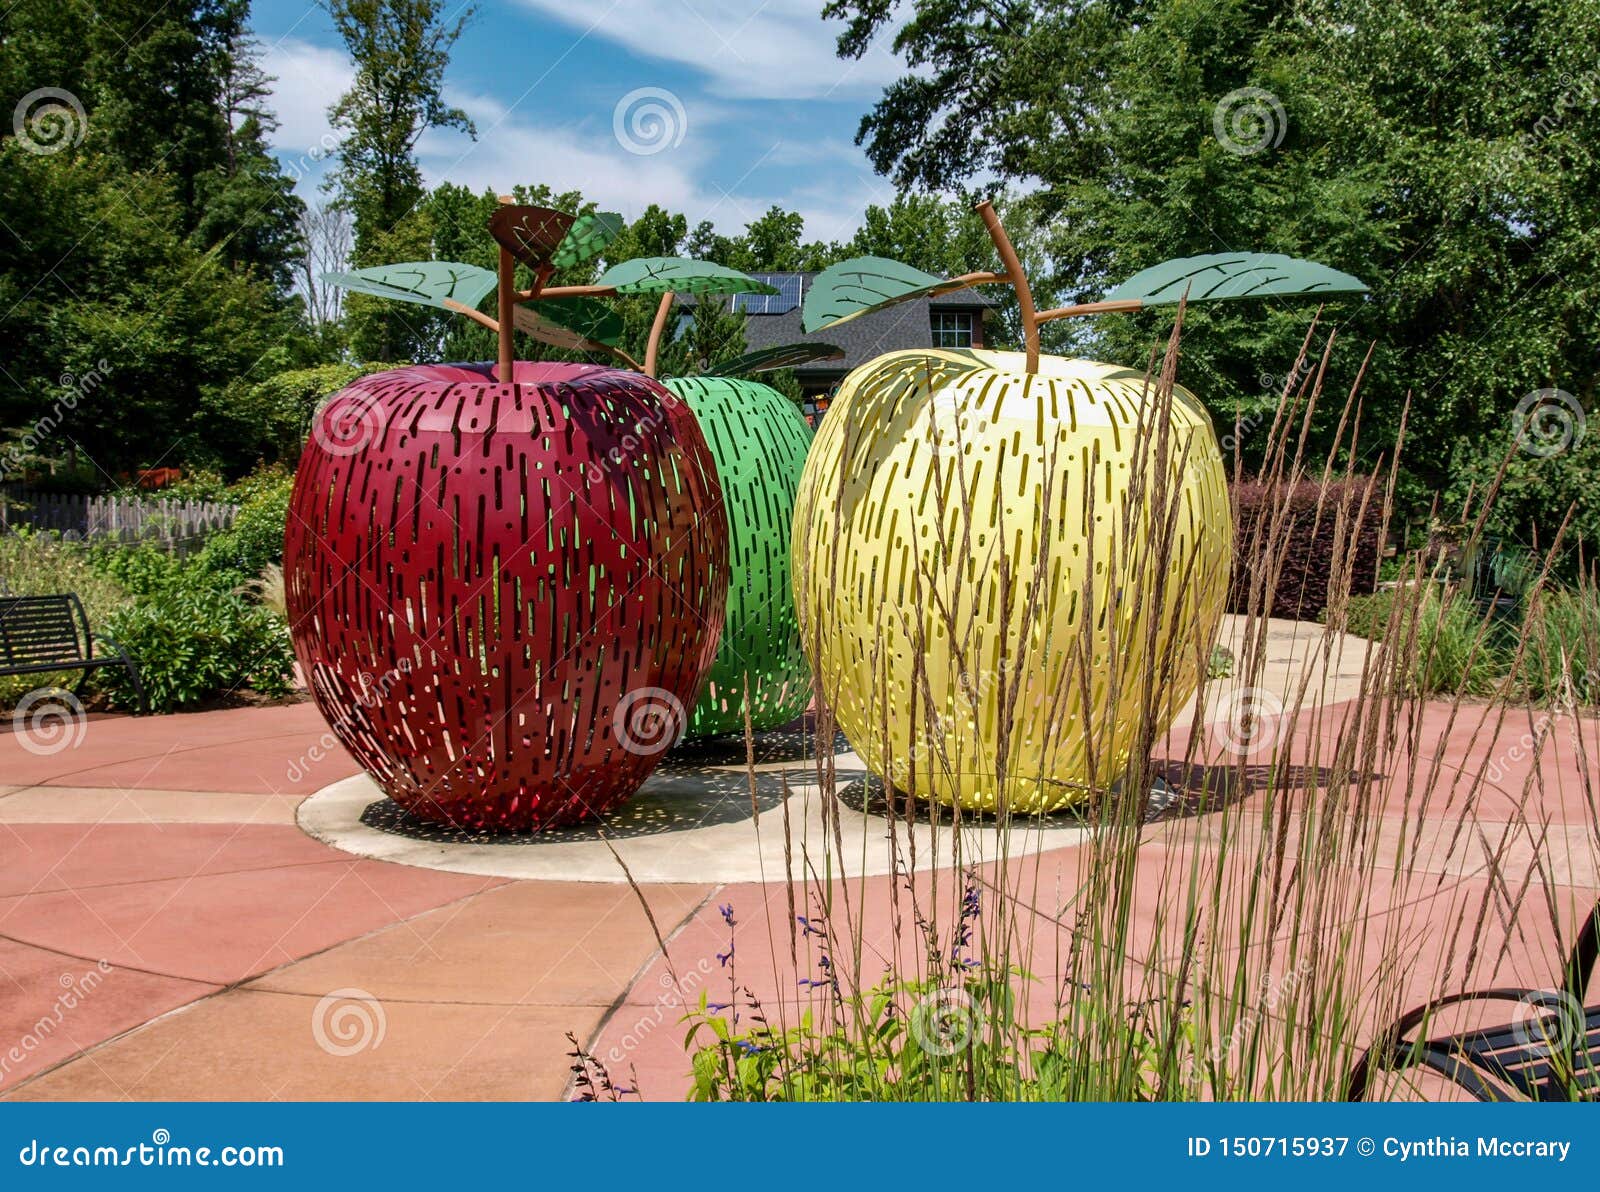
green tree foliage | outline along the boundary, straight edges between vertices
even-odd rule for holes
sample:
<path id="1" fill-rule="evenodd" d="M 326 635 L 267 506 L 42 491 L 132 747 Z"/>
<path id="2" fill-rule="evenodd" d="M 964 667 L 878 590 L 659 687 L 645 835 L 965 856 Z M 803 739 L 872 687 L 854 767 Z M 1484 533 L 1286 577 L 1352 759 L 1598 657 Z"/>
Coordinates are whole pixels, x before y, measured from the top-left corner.
<path id="1" fill-rule="evenodd" d="M 895 43 L 920 69 L 890 85 L 862 124 L 860 137 L 876 167 L 904 186 L 948 190 L 987 174 L 1026 187 L 1026 211 L 1054 268 L 1034 275 L 1047 299 L 1089 300 L 1134 271 L 1172 256 L 1255 248 L 1315 258 L 1365 278 L 1373 297 L 1329 306 L 1314 352 L 1338 329 L 1330 377 L 1347 384 L 1371 341 L 1378 345 L 1364 387 L 1364 457 L 1392 450 L 1406 393 L 1412 394 L 1405 495 L 1416 512 L 1439 490 L 1453 500 L 1490 478 L 1514 440 L 1513 408 L 1531 390 L 1558 386 L 1593 411 L 1596 331 L 1592 231 L 1600 221 L 1600 80 L 1592 52 L 1600 33 L 1600 6 L 1590 0 L 1502 4 L 1481 0 L 1312 0 L 1289 7 L 1246 0 L 1094 0 L 1070 5 L 833 0 L 825 14 L 846 20 L 840 53 L 859 56 L 902 6 L 910 14 Z M 1191 310 L 1186 326 L 1183 371 L 1224 427 L 1241 420 L 1246 463 L 1260 446 L 1312 311 L 1303 303 L 1239 303 Z M 1527 539 L 1540 527 L 1546 542 L 1574 500 L 1585 536 L 1600 536 L 1600 493 L 1576 480 L 1600 463 L 1594 435 L 1554 458 L 1514 452 L 1500 529 Z M 1061 328 L 1068 345 L 1140 365 L 1171 312 Z M 1330 430 L 1342 392 L 1327 400 L 1320 428 Z"/>
<path id="2" fill-rule="evenodd" d="M 201 252 L 182 232 L 182 209 L 166 174 L 127 174 L 108 155 L 69 151 L 39 156 L 8 140 L 0 144 L 0 221 L 12 228 L 27 227 L 26 237 L 0 236 L 0 358 L 0 423 L 60 446 L 74 463 L 105 481 L 134 467 L 209 457 L 206 428 L 199 416 L 206 391 L 246 376 L 265 376 L 294 362 L 295 342 L 291 316 L 270 287 L 251 274 L 228 267 L 215 253 Z"/>
<path id="3" fill-rule="evenodd" d="M 474 10 L 434 0 L 327 0 L 326 7 L 356 66 L 355 84 L 330 110 L 331 124 L 341 135 L 336 166 L 327 181 L 354 218 L 354 265 L 365 266 L 426 257 L 431 234 L 426 217 L 418 209 L 426 195 L 415 146 L 429 129 L 452 128 L 477 136 L 471 121 L 463 111 L 447 104 L 443 96 L 444 76 L 451 50 Z M 418 358 L 440 333 L 440 319 L 422 310 L 397 309 L 397 304 L 352 295 L 347 306 L 352 346 L 363 359 L 390 361 Z"/>
<path id="4" fill-rule="evenodd" d="M 245 30 L 244 0 L 182 0 L 156 8 L 126 0 L 20 0 L 0 14 L 0 104 L 9 112 L 43 85 L 68 92 L 83 116 L 63 107 L 66 131 L 39 151 L 22 110 L 22 137 L 9 120 L 0 129 L 0 422 L 19 451 L 8 460 L 54 460 L 103 484 L 139 466 L 215 457 L 204 415 L 206 395 L 230 381 L 290 366 L 305 352 L 286 285 L 298 245 L 299 200 L 265 146 L 271 119 L 263 104 L 267 83 Z"/>
<path id="5" fill-rule="evenodd" d="M 819 241 L 803 242 L 804 220 L 802 215 L 775 206 L 747 225 L 745 233 L 734 238 L 718 235 L 709 223 L 701 222 L 690 236 L 686 251 L 690 255 L 749 272 L 770 271 L 819 270 L 848 254 L 838 245 Z"/>
<path id="6" fill-rule="evenodd" d="M 180 214 L 179 229 L 231 267 L 252 268 L 284 289 L 296 247 L 295 225 L 300 209 L 289 179 L 268 153 L 265 138 L 275 125 L 264 103 L 270 81 L 260 69 L 258 48 L 247 34 L 248 0 L 186 0 L 154 7 L 136 0 L 20 0 L 0 16 L 0 98 L 9 112 L 23 96 L 46 84 L 70 92 L 85 107 L 88 143 L 129 173 L 161 172 L 169 179 Z"/>

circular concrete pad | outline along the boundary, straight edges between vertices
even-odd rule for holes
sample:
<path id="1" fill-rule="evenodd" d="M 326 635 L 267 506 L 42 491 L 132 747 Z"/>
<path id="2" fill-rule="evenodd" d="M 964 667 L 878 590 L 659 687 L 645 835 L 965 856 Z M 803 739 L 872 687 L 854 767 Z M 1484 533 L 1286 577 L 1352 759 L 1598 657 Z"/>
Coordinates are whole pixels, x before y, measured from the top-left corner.
<path id="1" fill-rule="evenodd" d="M 1012 858 L 1079 843 L 1089 830 L 1071 814 L 1012 821 L 1007 835 L 991 821 L 968 818 L 958 830 L 947 822 L 890 820 L 865 798 L 866 774 L 857 756 L 845 751 L 834 758 L 838 797 L 830 801 L 820 792 L 814 763 L 773 739 L 796 737 L 786 733 L 758 737 L 758 756 L 784 753 L 786 760 L 758 761 L 753 795 L 741 741 L 691 745 L 672 754 L 632 799 L 600 822 L 534 834 L 510 836 L 470 835 L 419 823 L 402 815 L 366 774 L 324 787 L 299 805 L 298 822 L 305 831 L 329 845 L 363 857 L 454 872 L 510 878 L 600 882 L 717 883 L 785 880 L 786 864 L 796 880 L 826 872 L 852 878 L 949 866 L 957 846 L 962 864 L 997 860 L 1001 847 Z"/>

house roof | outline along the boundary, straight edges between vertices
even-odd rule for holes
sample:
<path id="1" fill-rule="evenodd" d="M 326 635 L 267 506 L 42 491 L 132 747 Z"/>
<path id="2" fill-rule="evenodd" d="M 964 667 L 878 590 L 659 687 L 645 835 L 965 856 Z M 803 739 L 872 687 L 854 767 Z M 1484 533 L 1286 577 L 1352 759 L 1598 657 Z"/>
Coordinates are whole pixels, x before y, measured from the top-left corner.
<path id="1" fill-rule="evenodd" d="M 886 352 L 931 346 L 931 312 L 938 309 L 979 310 L 996 307 L 996 301 L 969 287 L 932 298 L 920 297 L 807 335 L 803 330 L 799 306 L 781 314 L 748 314 L 745 323 L 746 346 L 749 351 L 801 342 L 830 343 L 845 350 L 844 359 L 818 361 L 800 366 L 795 371 L 800 376 L 841 375 Z M 801 273 L 801 295 L 808 293 L 816 272 Z M 786 275 L 767 272 L 755 274 L 764 279 Z"/>

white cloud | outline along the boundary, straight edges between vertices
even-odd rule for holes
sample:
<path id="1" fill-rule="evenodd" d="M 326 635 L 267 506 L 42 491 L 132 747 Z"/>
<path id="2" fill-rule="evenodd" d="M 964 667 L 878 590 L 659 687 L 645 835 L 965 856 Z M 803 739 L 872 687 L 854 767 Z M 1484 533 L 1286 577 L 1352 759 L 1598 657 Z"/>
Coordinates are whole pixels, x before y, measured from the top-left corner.
<path id="1" fill-rule="evenodd" d="M 467 111 L 479 129 L 477 142 L 453 131 L 431 130 L 419 141 L 418 156 L 428 185 L 449 181 L 473 189 L 503 191 L 515 183 L 544 182 L 556 190 L 576 189 L 603 207 L 634 219 L 651 202 L 687 216 L 691 226 L 705 218 L 726 234 L 736 233 L 774 204 L 802 212 L 808 238 L 836 239 L 851 234 L 867 201 L 886 202 L 884 181 L 873 177 L 860 151 L 840 140 L 813 142 L 745 137 L 733 141 L 709 133 L 737 113 L 731 106 L 695 96 L 675 97 L 682 106 L 683 136 L 668 128 L 667 146 L 654 153 L 630 153 L 616 133 L 614 107 L 605 103 L 559 124 L 547 122 L 531 108 L 511 107 L 496 97 L 447 87 L 447 101 Z M 326 109 L 350 88 L 354 72 L 344 51 L 290 38 L 269 47 L 263 65 L 276 79 L 272 104 L 281 123 L 272 143 L 304 199 L 312 200 L 328 165 L 328 150 L 335 142 Z M 751 183 L 767 170 L 807 164 L 855 167 L 856 185 L 802 187 L 798 192 L 770 193 Z M 677 120 L 669 105 L 662 114 Z"/>
<path id="2" fill-rule="evenodd" d="M 323 151 L 332 143 L 327 110 L 352 84 L 354 72 L 350 59 L 341 49 L 320 46 L 298 39 L 286 38 L 266 49 L 262 64 L 267 73 L 274 77 L 272 105 L 281 124 L 273 138 L 274 148 L 288 159 Z"/>
<path id="3" fill-rule="evenodd" d="M 716 148 L 708 138 L 696 138 L 694 131 L 702 126 L 700 108 L 692 101 L 684 107 L 687 132 L 681 141 L 653 153 L 630 153 L 614 131 L 608 110 L 602 127 L 595 121 L 571 127 L 543 124 L 492 97 L 449 91 L 446 98 L 471 116 L 480 134 L 476 143 L 459 133 L 435 130 L 423 136 L 417 150 L 429 185 L 447 181 L 479 191 L 489 188 L 501 193 L 517 182 L 542 182 L 557 191 L 575 189 L 602 207 L 635 219 L 650 202 L 685 215 L 691 226 L 706 218 L 725 233 L 735 233 L 776 203 L 803 212 L 810 230 L 814 219 L 833 228 L 845 217 L 828 194 L 800 202 L 751 190 L 747 179 L 782 153 L 782 142 L 748 144 L 735 166 L 745 175 L 718 177 L 710 165 Z"/>
<path id="4" fill-rule="evenodd" d="M 520 0 L 523 4 L 586 35 L 604 37 L 639 55 L 681 64 L 706 74 L 710 92 L 728 97 L 768 99 L 828 98 L 851 99 L 877 95 L 885 85 L 905 73 L 905 65 L 891 52 L 895 21 L 860 60 L 840 60 L 834 48 L 843 23 L 820 19 L 820 0 L 773 0 L 757 6 L 745 0 L 615 0 L 596 18 L 567 0 Z"/>

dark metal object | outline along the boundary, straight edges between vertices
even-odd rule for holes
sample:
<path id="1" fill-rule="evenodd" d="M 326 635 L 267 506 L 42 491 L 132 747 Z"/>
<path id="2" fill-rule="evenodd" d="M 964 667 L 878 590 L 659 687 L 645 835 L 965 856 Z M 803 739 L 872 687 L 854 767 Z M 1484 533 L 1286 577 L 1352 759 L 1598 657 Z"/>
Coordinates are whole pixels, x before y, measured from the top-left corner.
<path id="1" fill-rule="evenodd" d="M 104 666 L 125 666 L 143 711 L 149 707 L 139 674 L 132 660 L 113 642 L 104 642 L 113 654 L 96 656 L 93 636 L 84 607 L 76 593 L 28 597 L 0 597 L 0 677 L 82 670 L 83 674 L 74 692 L 80 695 L 91 671 Z"/>
<path id="2" fill-rule="evenodd" d="M 1365 1100 L 1376 1070 L 1400 1071 L 1421 1065 L 1436 1071 L 1480 1101 L 1500 1101 L 1516 1094 L 1533 1101 L 1600 1101 L 1600 1006 L 1585 1006 L 1585 999 L 1600 950 L 1600 906 L 1599 902 L 1579 930 L 1559 992 L 1514 988 L 1496 988 L 1447 996 L 1410 1011 L 1378 1035 L 1350 1073 L 1346 1090 L 1348 1101 Z M 1450 1006 L 1490 1000 L 1513 1002 L 1529 1014 L 1525 1021 L 1434 1037 L 1412 1035 L 1440 1010 Z"/>

